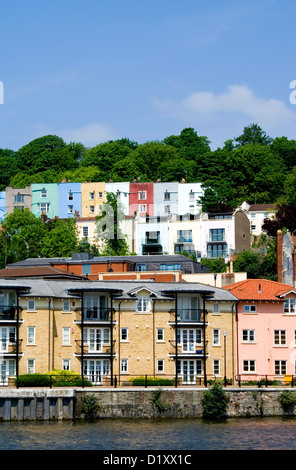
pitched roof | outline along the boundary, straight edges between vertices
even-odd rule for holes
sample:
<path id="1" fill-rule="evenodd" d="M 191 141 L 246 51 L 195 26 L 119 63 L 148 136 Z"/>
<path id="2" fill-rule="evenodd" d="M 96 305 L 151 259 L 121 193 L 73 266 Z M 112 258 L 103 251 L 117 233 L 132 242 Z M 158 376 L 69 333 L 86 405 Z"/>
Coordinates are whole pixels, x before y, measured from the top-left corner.
<path id="1" fill-rule="evenodd" d="M 58 269 L 48 266 L 38 266 L 34 267 L 28 266 L 30 267 L 16 267 L 10 268 L 0 269 L 0 278 L 21 278 L 19 277 L 26 278 L 36 277 L 51 278 L 62 278 L 85 279 L 86 277 L 81 275 L 77 275 L 63 270 Z"/>
<path id="2" fill-rule="evenodd" d="M 240 300 L 262 300 L 266 301 L 283 300 L 281 297 L 288 293 L 292 291 L 296 291 L 293 286 L 281 283 L 274 281 L 263 279 L 248 279 L 223 287 L 234 295 Z"/>

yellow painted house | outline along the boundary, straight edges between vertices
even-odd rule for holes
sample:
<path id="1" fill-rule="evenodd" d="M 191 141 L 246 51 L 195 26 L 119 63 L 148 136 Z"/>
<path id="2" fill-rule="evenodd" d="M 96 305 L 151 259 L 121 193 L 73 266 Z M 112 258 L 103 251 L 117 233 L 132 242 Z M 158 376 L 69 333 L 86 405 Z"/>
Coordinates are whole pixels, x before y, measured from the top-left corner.
<path id="1" fill-rule="evenodd" d="M 27 373 L 43 373 L 56 369 L 73 371 L 89 380 L 95 385 L 127 385 L 138 376 L 160 377 L 170 379 L 174 385 L 202 385 L 213 379 L 226 378 L 235 381 L 236 372 L 235 329 L 235 311 L 236 297 L 226 290 L 197 283 L 157 282 L 151 280 L 125 281 L 98 281 L 39 279 L 18 278 L 17 280 L 1 279 L 0 310 L 0 335 L 2 380 L 8 383 L 8 378 Z"/>
<path id="2" fill-rule="evenodd" d="M 96 216 L 101 212 L 102 206 L 106 199 L 105 190 L 105 182 L 85 182 L 81 184 L 81 218 L 88 218 Z"/>

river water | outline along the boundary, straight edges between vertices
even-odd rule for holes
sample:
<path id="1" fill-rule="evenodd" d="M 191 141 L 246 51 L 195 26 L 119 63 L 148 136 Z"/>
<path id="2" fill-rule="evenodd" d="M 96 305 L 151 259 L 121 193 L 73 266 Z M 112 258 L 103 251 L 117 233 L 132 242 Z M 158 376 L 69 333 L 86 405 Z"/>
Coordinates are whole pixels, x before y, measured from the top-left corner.
<path id="1" fill-rule="evenodd" d="M 75 422 L 56 421 L 40 422 L 0 422 L 0 450 L 81 450 L 104 451 L 153 451 L 157 450 L 166 451 L 227 450 L 296 450 L 296 418 L 269 418 L 230 418 L 224 422 L 214 422 L 196 419 L 105 419 L 92 422 L 79 421 Z"/>

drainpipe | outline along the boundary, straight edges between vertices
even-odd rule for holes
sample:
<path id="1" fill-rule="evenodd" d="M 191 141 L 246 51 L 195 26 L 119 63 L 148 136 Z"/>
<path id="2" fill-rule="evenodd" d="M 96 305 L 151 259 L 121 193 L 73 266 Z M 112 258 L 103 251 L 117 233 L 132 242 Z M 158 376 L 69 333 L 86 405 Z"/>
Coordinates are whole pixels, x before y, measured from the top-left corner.
<path id="1" fill-rule="evenodd" d="M 205 300 L 205 295 L 203 292 L 203 321 L 204 339 L 204 386 L 207 386 L 207 382 L 206 365 L 206 321 L 205 316 L 206 318 Z"/>
<path id="2" fill-rule="evenodd" d="M 178 320 L 177 316 L 178 312 L 177 298 L 178 294 L 176 292 L 175 297 L 175 341 L 176 345 L 175 349 L 176 353 L 175 368 L 175 387 L 177 387 L 178 381 L 178 339 Z"/>
<path id="3" fill-rule="evenodd" d="M 18 380 L 19 378 L 19 292 L 18 287 L 16 291 L 17 299 L 17 319 L 16 338 L 16 380 L 17 388 L 19 388 Z"/>
<path id="4" fill-rule="evenodd" d="M 110 366 L 111 378 L 111 386 L 113 386 L 113 300 L 112 291 L 111 293 L 111 362 Z"/>
<path id="5" fill-rule="evenodd" d="M 81 348 L 81 369 L 82 383 L 82 387 L 84 387 L 84 368 L 83 370 L 84 362 L 84 297 L 83 292 L 82 290 L 81 299 L 81 341 L 82 345 Z"/>
<path id="6" fill-rule="evenodd" d="M 51 347 L 51 339 L 50 341 L 51 335 L 51 320 L 50 315 L 51 303 L 51 299 L 49 299 L 49 304 L 48 308 L 49 312 L 49 316 L 48 320 L 49 324 L 48 331 L 49 331 L 48 336 L 49 334 L 48 341 L 48 369 L 50 372 L 51 368 L 50 351 Z"/>
<path id="7" fill-rule="evenodd" d="M 152 308 L 153 314 L 153 330 L 152 334 L 153 346 L 153 377 L 155 377 L 155 304 L 156 300 L 153 300 L 153 310 Z"/>
<path id="8" fill-rule="evenodd" d="M 118 307 L 118 369 L 119 385 L 120 383 L 121 378 L 120 361 L 120 356 L 121 358 L 120 349 L 120 343 L 121 321 L 120 317 L 121 313 L 121 302 L 123 301 L 120 301 Z"/>

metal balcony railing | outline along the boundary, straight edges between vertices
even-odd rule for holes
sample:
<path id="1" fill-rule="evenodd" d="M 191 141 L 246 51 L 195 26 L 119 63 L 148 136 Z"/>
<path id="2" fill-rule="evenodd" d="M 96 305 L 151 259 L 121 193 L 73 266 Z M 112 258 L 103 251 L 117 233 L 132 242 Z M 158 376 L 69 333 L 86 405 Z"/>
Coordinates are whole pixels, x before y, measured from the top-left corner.
<path id="1" fill-rule="evenodd" d="M 177 309 L 177 321 L 180 322 L 198 322 L 198 323 L 203 321 L 203 311 L 200 309 Z M 175 316 L 175 310 L 171 310 L 170 313 Z"/>
<path id="2" fill-rule="evenodd" d="M 111 317 L 112 309 L 108 308 L 102 308 L 94 307 L 90 308 L 86 307 L 83 310 L 83 320 L 86 321 L 103 322 L 108 321 L 106 322 L 111 322 Z M 76 312 L 76 321 L 82 321 L 82 309 L 77 309 Z"/>
<path id="3" fill-rule="evenodd" d="M 111 343 L 106 344 L 101 341 L 87 341 L 89 342 L 84 342 L 83 347 L 83 354 L 98 354 L 110 355 L 112 354 L 112 350 Z M 82 355 L 82 341 L 80 340 L 76 340 L 76 354 L 78 355 Z M 113 355 L 114 353 L 115 339 L 112 343 L 113 349 Z"/>
<path id="4" fill-rule="evenodd" d="M 179 356 L 191 354 L 197 357 L 204 357 L 205 353 L 205 348 L 203 344 L 197 343 L 193 341 L 184 341 L 180 343 L 177 344 L 177 352 L 176 349 L 176 341 L 172 340 L 170 342 L 170 354 L 172 355 L 176 355 L 176 351 Z"/>
<path id="5" fill-rule="evenodd" d="M 11 320 L 16 320 L 17 318 L 17 307 L 15 306 L 2 306 L 4 305 L 0 306 L 0 321 Z M 21 308 L 20 310 L 19 308 L 19 318 L 20 316 Z"/>

